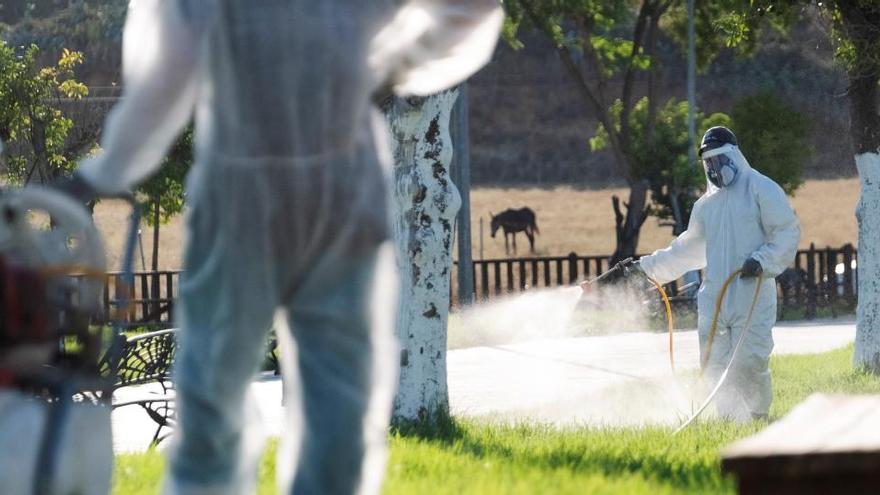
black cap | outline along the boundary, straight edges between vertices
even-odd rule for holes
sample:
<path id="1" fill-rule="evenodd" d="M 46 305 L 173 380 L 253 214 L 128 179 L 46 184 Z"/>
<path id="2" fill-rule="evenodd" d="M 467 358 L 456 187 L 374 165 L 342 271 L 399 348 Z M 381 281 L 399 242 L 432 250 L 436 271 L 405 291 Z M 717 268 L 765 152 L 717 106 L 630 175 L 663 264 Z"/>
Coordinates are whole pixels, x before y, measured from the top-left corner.
<path id="1" fill-rule="evenodd" d="M 725 127 L 721 126 L 716 126 L 707 130 L 704 135 L 699 150 L 700 157 L 707 150 L 715 149 L 727 144 L 737 145 L 737 141 L 735 136 L 732 131 Z"/>

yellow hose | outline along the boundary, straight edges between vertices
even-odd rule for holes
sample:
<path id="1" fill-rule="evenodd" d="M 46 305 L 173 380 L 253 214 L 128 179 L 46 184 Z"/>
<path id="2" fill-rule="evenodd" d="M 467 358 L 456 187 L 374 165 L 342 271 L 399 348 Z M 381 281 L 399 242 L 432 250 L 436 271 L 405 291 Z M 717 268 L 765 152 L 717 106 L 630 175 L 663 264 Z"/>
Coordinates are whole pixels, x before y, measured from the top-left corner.
<path id="1" fill-rule="evenodd" d="M 723 301 L 730 284 L 742 273 L 742 269 L 737 269 L 731 273 L 725 281 L 716 299 L 715 309 L 711 326 L 707 341 L 705 354 L 701 359 L 701 367 L 700 376 L 702 377 L 710 356 L 715 336 L 717 332 L 717 327 Z M 744 332 L 748 331 L 750 327 L 754 309 L 757 302 L 761 287 L 761 283 L 764 277 L 760 274 L 757 278 L 757 283 L 756 288 L 748 315 Z"/>
<path id="2" fill-rule="evenodd" d="M 668 332 L 669 340 L 669 359 L 672 372 L 675 375 L 675 370 L 673 336 L 674 326 L 673 315 L 670 302 L 666 292 L 660 283 L 651 277 L 647 277 L 650 282 L 654 285 L 660 294 L 663 301 L 664 302 L 667 315 Z"/>
<path id="3" fill-rule="evenodd" d="M 691 424 L 705 409 L 711 402 L 725 380 L 733 363 L 737 353 L 750 329 L 754 311 L 758 300 L 764 276 L 758 275 L 756 279 L 756 287 L 745 325 L 728 363 L 715 387 L 697 411 L 673 433 L 676 434 Z M 701 359 L 701 367 L 700 376 L 702 377 L 707 365 L 716 333 L 722 305 L 730 284 L 742 273 L 742 269 L 737 269 L 731 273 L 725 281 L 716 299 L 715 309 L 709 335 L 707 341 L 705 354 Z M 666 308 L 669 339 L 669 358 L 672 371 L 675 375 L 674 348 L 674 324 L 670 301 L 667 294 L 660 283 L 651 277 L 646 277 L 659 292 Z"/>
<path id="4" fill-rule="evenodd" d="M 758 300 L 764 276 L 758 275 L 754 294 L 745 325 L 730 356 L 730 360 L 721 374 L 716 385 L 702 404 L 679 428 L 674 431 L 673 435 L 677 434 L 693 423 L 712 401 L 725 381 L 733 364 L 737 354 L 750 330 L 754 311 Z M 707 341 L 705 356 L 702 360 L 700 376 L 702 377 L 710 356 L 722 303 L 728 287 L 737 276 L 741 274 L 743 270 L 739 269 L 731 273 L 723 285 L 716 300 L 715 312 L 711 329 Z"/>

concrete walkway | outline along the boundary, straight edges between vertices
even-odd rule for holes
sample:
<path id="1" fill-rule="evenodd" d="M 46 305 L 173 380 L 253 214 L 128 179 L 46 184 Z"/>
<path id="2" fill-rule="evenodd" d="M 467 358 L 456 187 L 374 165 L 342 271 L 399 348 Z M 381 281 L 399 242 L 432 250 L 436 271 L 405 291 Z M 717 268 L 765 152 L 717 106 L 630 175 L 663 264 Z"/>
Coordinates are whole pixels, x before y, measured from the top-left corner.
<path id="1" fill-rule="evenodd" d="M 675 334 L 675 361 L 678 378 L 673 378 L 670 367 L 667 335 L 656 333 L 629 333 L 618 335 L 547 341 L 536 341 L 511 345 L 471 348 L 450 352 L 448 370 L 451 407 L 454 415 L 490 417 L 501 420 L 529 419 L 543 422 L 604 424 L 673 423 L 690 413 L 707 395 L 695 378 L 699 363 L 697 331 L 682 331 Z M 845 346 L 854 340 L 855 323 L 836 320 L 823 322 L 780 324 L 774 330 L 775 354 L 804 354 L 821 352 Z"/>
<path id="2" fill-rule="evenodd" d="M 668 355 L 668 339 L 664 333 L 628 333 L 619 335 L 525 342 L 516 344 L 453 350 L 448 353 L 448 377 L 451 408 L 455 415 L 497 418 L 504 421 L 526 419 L 562 424 L 579 423 L 601 424 L 674 423 L 687 414 L 705 395 L 693 378 L 698 367 L 698 344 L 695 330 L 675 333 L 676 365 L 680 378 L 672 379 Z M 853 341 L 855 333 L 854 321 L 832 320 L 823 322 L 780 324 L 774 330 L 775 345 L 774 354 L 800 354 L 820 352 L 844 346 Z M 118 452 L 142 450 L 148 445 L 155 426 L 137 406 L 119 409 L 113 413 L 114 449 Z M 264 377 L 253 385 L 253 393 L 263 417 L 263 423 L 268 434 L 277 436 L 282 430 L 281 381 L 275 377 Z M 126 393 L 138 395 L 150 390 L 142 388 Z"/>

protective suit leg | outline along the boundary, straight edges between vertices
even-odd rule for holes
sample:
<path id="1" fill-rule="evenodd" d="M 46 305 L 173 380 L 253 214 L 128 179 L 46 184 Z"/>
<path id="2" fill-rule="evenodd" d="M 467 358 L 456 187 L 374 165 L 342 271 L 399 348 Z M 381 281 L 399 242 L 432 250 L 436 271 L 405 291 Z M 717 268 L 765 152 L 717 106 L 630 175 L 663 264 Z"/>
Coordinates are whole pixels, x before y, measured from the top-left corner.
<path id="1" fill-rule="evenodd" d="M 771 376 L 768 364 L 773 347 L 773 341 L 771 332 L 772 323 L 768 325 L 764 322 L 754 322 L 747 335 L 732 367 L 729 379 L 736 390 L 750 418 L 767 415 L 773 398 Z M 733 328 L 732 335 L 734 339 L 738 339 L 744 328 L 739 326 Z"/>
<path id="2" fill-rule="evenodd" d="M 281 348 L 284 355 L 282 365 L 286 383 L 287 427 L 300 433 L 286 437 L 279 452 L 278 467 L 280 493 L 303 494 L 329 494 L 378 493 L 379 479 L 370 479 L 377 463 L 384 464 L 386 427 L 389 419 L 392 392 L 396 381 L 393 371 L 394 355 L 383 350 L 393 346 L 392 327 L 379 321 L 391 321 L 395 305 L 373 306 L 371 299 L 382 292 L 389 297 L 387 280 L 395 278 L 390 246 L 354 258 L 326 257 L 320 262 L 288 305 L 287 314 L 293 340 L 282 337 Z M 295 359 L 290 359 L 289 352 L 295 349 Z"/>
<path id="3" fill-rule="evenodd" d="M 701 362 L 705 361 L 707 351 L 710 351 L 707 363 L 703 372 L 707 393 L 713 389 L 721 378 L 724 370 L 727 365 L 735 343 L 732 338 L 732 333 L 729 327 L 719 324 L 710 350 L 708 346 L 708 338 L 711 327 L 711 317 L 705 318 L 701 316 L 700 320 L 699 331 Z M 714 402 L 718 415 L 724 418 L 746 422 L 748 414 L 743 405 L 739 392 L 732 379 L 728 377 L 716 395 Z M 704 320 L 709 320 L 705 325 Z"/>
<path id="4" fill-rule="evenodd" d="M 746 423 L 756 416 L 767 414 L 772 400 L 772 383 L 768 364 L 773 345 L 771 331 L 773 323 L 765 318 L 756 318 L 751 327 L 742 345 L 724 383 L 715 398 L 716 410 L 721 417 Z M 728 364 L 735 345 L 744 329 L 744 325 L 737 325 L 732 327 L 719 324 L 713 343 L 708 363 L 704 372 L 707 387 L 710 391 L 718 382 L 725 368 Z M 700 340 L 701 356 L 705 356 L 711 322 L 703 326 L 702 317 L 699 334 Z"/>
<path id="5" fill-rule="evenodd" d="M 253 431 L 245 432 L 257 424 L 255 404 L 247 399 L 247 390 L 263 359 L 266 347 L 266 335 L 271 323 L 275 302 L 271 265 L 260 262 L 265 228 L 260 215 L 253 215 L 249 226 L 224 214 L 213 194 L 207 198 L 194 197 L 186 222 L 190 234 L 185 255 L 186 271 L 181 281 L 179 322 L 181 327 L 173 381 L 178 393 L 176 403 L 177 426 L 171 447 L 170 472 L 166 494 L 234 494 L 247 493 L 253 484 L 262 443 Z M 233 243 L 222 226 L 230 226 L 237 230 L 243 242 Z"/>

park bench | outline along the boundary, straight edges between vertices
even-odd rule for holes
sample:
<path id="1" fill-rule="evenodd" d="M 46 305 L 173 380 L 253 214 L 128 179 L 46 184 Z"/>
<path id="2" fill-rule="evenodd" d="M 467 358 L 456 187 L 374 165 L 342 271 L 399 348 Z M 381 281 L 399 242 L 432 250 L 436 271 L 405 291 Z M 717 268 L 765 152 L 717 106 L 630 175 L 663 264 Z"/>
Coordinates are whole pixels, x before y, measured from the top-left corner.
<path id="1" fill-rule="evenodd" d="M 115 373 L 112 390 L 114 394 L 113 409 L 129 406 L 140 406 L 157 425 L 151 444 L 156 445 L 164 439 L 163 430 L 172 428 L 174 423 L 174 391 L 171 379 L 171 372 L 176 348 L 175 335 L 173 328 L 141 334 L 126 338 L 105 354 L 99 366 L 103 374 Z M 117 401 L 115 397 L 119 391 L 128 387 L 142 386 L 157 383 L 159 388 L 150 390 L 140 389 L 137 394 L 129 395 Z"/>
<path id="2" fill-rule="evenodd" d="M 115 373 L 112 390 L 114 394 L 113 409 L 130 406 L 140 406 L 157 426 L 151 444 L 156 445 L 167 437 L 174 425 L 174 410 L 175 394 L 171 375 L 176 349 L 176 329 L 167 329 L 142 334 L 127 338 L 121 337 L 117 347 L 108 351 L 100 362 L 99 368 L 104 375 Z M 277 342 L 274 334 L 270 334 L 266 355 L 266 361 L 270 370 L 279 373 L 278 361 L 276 356 Z M 144 386 L 157 383 L 158 388 L 143 387 L 133 394 L 119 392 L 130 387 Z"/>
<path id="3" fill-rule="evenodd" d="M 880 395 L 851 396 L 814 394 L 784 417 L 754 436 L 736 442 L 723 452 L 722 469 L 737 476 L 740 495 L 772 494 L 777 495 L 845 494 L 850 495 L 879 493 L 880 480 Z"/>

